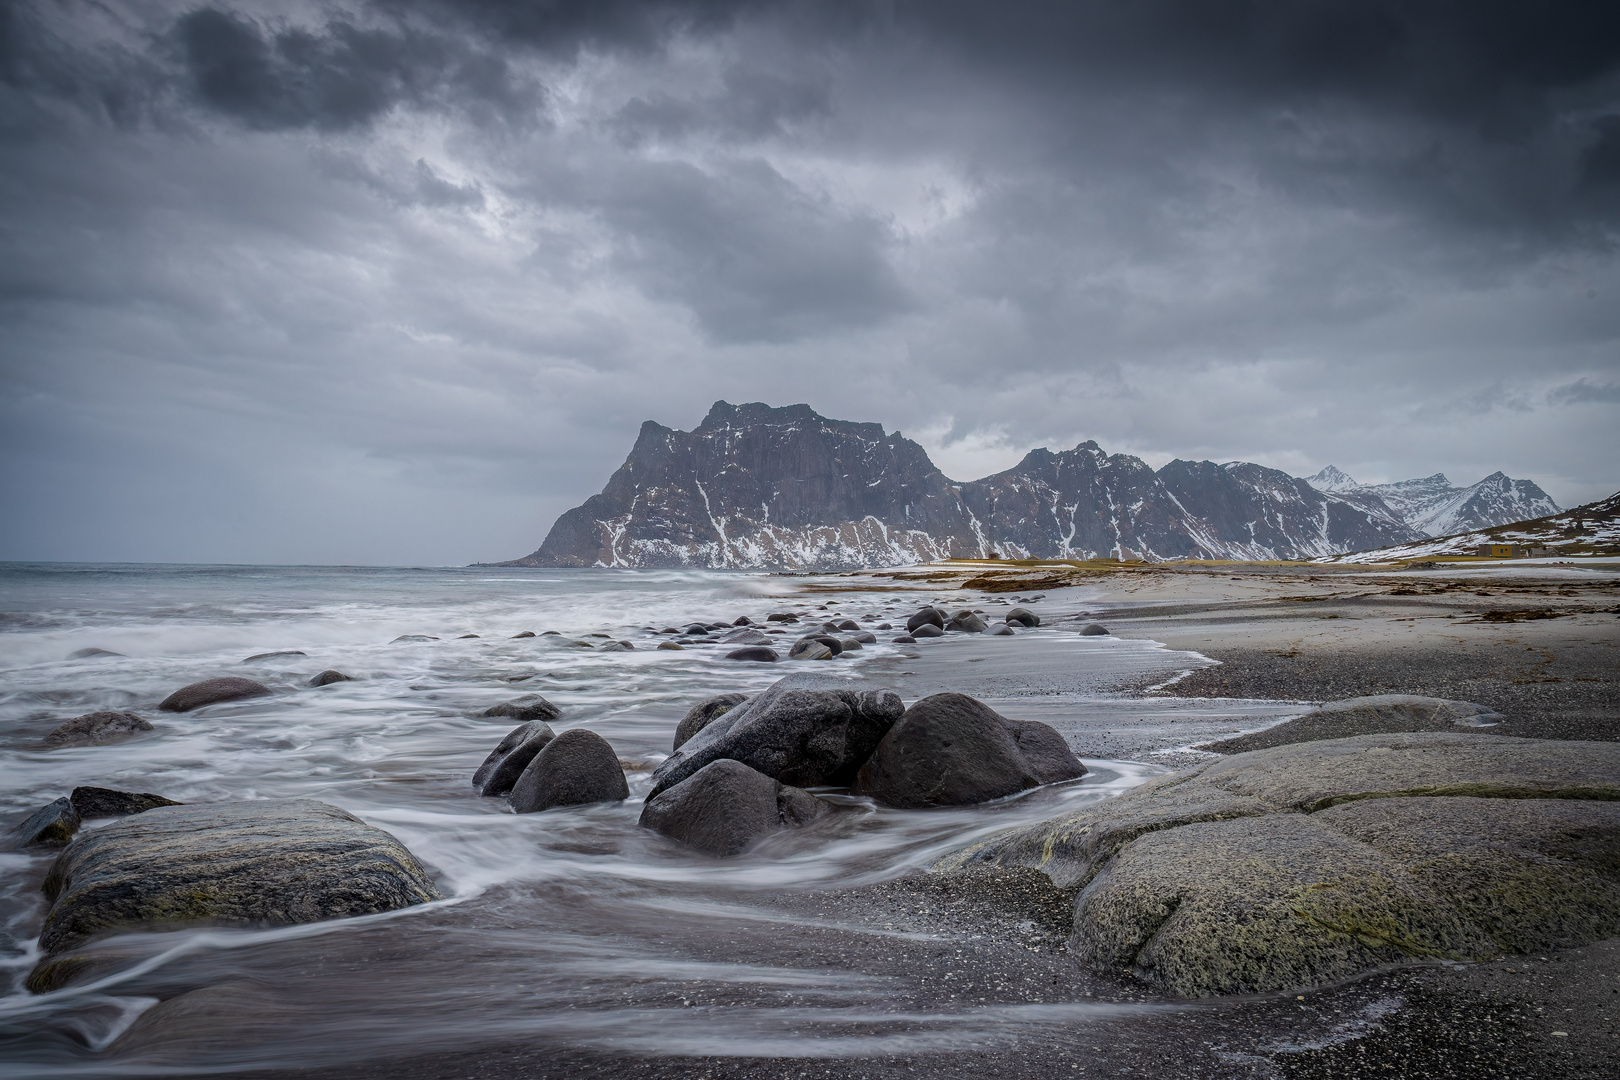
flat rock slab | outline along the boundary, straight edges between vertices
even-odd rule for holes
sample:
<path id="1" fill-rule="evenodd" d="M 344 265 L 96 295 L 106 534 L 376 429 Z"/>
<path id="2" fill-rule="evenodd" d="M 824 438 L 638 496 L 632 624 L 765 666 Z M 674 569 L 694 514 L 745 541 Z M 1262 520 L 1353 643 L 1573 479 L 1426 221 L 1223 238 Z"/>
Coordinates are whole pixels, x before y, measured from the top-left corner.
<path id="1" fill-rule="evenodd" d="M 1503 720 L 1503 716 L 1475 703 L 1412 695 L 1375 695 L 1326 703 L 1304 715 L 1260 731 L 1204 745 L 1200 749 L 1223 754 L 1232 754 L 1308 741 L 1354 737 L 1358 735 L 1487 728 Z"/>
<path id="2" fill-rule="evenodd" d="M 1391 964 L 1437 958 L 1472 960 L 1507 952 L 1575 945 L 1620 932 L 1620 743 L 1537 740 L 1434 732 L 1378 735 L 1286 745 L 1234 756 L 1155 779 L 1116 800 L 995 837 L 935 864 L 943 872 L 990 866 L 1036 868 L 1077 895 L 1070 948 L 1102 969 L 1129 973 L 1173 994 L 1200 997 L 1314 986 Z"/>
<path id="3" fill-rule="evenodd" d="M 249 927 L 283 926 L 386 911 L 443 898 L 414 856 L 389 833 L 368 825 L 339 808 L 309 799 L 158 807 L 79 836 L 55 861 L 44 886 L 51 903 L 39 942 L 44 953 L 56 953 L 105 934 L 203 925 Z"/>

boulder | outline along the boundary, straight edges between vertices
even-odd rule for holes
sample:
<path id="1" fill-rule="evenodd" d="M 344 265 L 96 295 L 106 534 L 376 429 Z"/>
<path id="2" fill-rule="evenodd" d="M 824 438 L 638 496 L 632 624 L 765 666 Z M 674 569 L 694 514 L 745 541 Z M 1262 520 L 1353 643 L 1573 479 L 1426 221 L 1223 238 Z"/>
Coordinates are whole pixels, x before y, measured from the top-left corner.
<path id="1" fill-rule="evenodd" d="M 561 717 L 560 709 L 539 694 L 528 694 L 493 706 L 485 710 L 481 715 L 488 718 L 508 718 L 522 722 L 555 720 Z"/>
<path id="2" fill-rule="evenodd" d="M 825 660 L 832 659 L 836 654 L 825 642 L 812 638 L 802 638 L 795 642 L 788 652 L 788 658 L 795 660 Z"/>
<path id="3" fill-rule="evenodd" d="M 418 634 L 409 634 L 399 636 L 392 640 L 389 644 L 398 643 L 436 641 L 441 639 L 435 636 Z"/>
<path id="4" fill-rule="evenodd" d="M 600 651 L 617 652 L 634 651 L 635 647 L 633 643 L 627 640 L 617 640 L 615 641 L 609 641 L 599 646 Z"/>
<path id="5" fill-rule="evenodd" d="M 1518 739 L 1442 731 L 1370 735 L 1290 744 L 1243 753 L 1156 778 L 1119 798 L 992 838 L 936 864 L 937 872 L 993 866 L 1040 868 L 1060 889 L 1079 889 L 1070 949 L 1103 970 L 1132 974 L 1165 991 L 1187 997 L 1274 991 L 1340 980 L 1389 964 L 1443 959 L 1472 960 L 1508 952 L 1564 947 L 1620 933 L 1620 743 Z"/>
<path id="6" fill-rule="evenodd" d="M 839 643 L 841 647 L 841 652 L 852 652 L 862 650 L 862 643 L 858 640 L 852 637 L 839 639 Z"/>
<path id="7" fill-rule="evenodd" d="M 685 626 L 682 632 L 687 635 L 696 636 L 700 636 L 706 634 L 709 629 L 707 625 L 700 623 L 693 623 Z"/>
<path id="8" fill-rule="evenodd" d="M 1029 628 L 1038 627 L 1040 623 L 1040 617 L 1025 607 L 1015 606 L 1008 611 L 1004 617 L 1005 623 L 1020 625 Z"/>
<path id="9" fill-rule="evenodd" d="M 1016 634 L 1011 625 L 1004 623 L 997 623 L 990 626 L 985 632 L 989 636 L 1010 636 Z"/>
<path id="10" fill-rule="evenodd" d="M 308 656 L 306 652 L 299 650 L 278 650 L 251 655 L 238 663 L 244 664 L 274 659 L 278 659 Z"/>
<path id="11" fill-rule="evenodd" d="M 61 847 L 67 845 L 79 828 L 82 820 L 68 797 L 57 799 L 36 811 L 11 831 L 7 844 L 8 848 L 45 847 Z"/>
<path id="12" fill-rule="evenodd" d="M 58 726 L 45 736 L 44 743 L 51 748 L 98 745 L 117 742 L 154 730 L 151 724 L 135 714 L 115 711 L 98 711 L 73 718 Z"/>
<path id="13" fill-rule="evenodd" d="M 535 632 L 527 630 L 511 636 L 511 640 L 523 639 L 528 638 L 532 638 L 536 636 Z"/>
<path id="14" fill-rule="evenodd" d="M 556 734 L 543 720 L 532 720 L 508 733 L 486 758 L 473 777 L 473 785 L 484 796 L 496 796 L 509 792 L 527 767 Z"/>
<path id="15" fill-rule="evenodd" d="M 75 650 L 65 658 L 70 660 L 100 657 L 121 657 L 125 655 L 114 651 L 91 647 Z"/>
<path id="16" fill-rule="evenodd" d="M 894 690 L 883 689 L 870 691 L 797 689 L 785 678 L 743 705 L 718 716 L 655 770 L 650 798 L 682 781 L 710 763 L 725 757 L 736 760 L 784 783 L 802 787 L 847 784 L 905 709 Z"/>
<path id="17" fill-rule="evenodd" d="M 473 634 L 458 635 L 457 640 L 466 640 L 479 639 L 481 635 Z"/>
<path id="18" fill-rule="evenodd" d="M 684 651 L 684 646 L 676 642 L 667 640 L 662 642 L 656 647 L 660 650 L 671 651 Z"/>
<path id="19" fill-rule="evenodd" d="M 732 650 L 726 653 L 724 658 L 728 660 L 746 661 L 771 663 L 779 660 L 779 655 L 775 650 L 763 645 L 753 645 Z"/>
<path id="20" fill-rule="evenodd" d="M 844 619 L 836 624 L 835 629 L 842 631 L 857 631 L 861 629 L 860 625 L 856 621 L 849 619 Z"/>
<path id="21" fill-rule="evenodd" d="M 748 627 L 756 625 L 748 616 L 744 615 L 739 617 L 733 621 L 732 625 L 738 627 Z"/>
<path id="22" fill-rule="evenodd" d="M 43 887 L 50 904 L 39 943 L 42 951 L 52 955 L 103 934 L 202 925 L 257 927 L 290 925 L 379 912 L 441 899 L 441 895 L 416 859 L 394 837 L 333 806 L 307 799 L 158 807 L 81 835 L 57 858 Z"/>
<path id="23" fill-rule="evenodd" d="M 899 644 L 912 644 L 916 642 L 915 636 L 907 635 L 901 635 L 891 639 L 892 643 Z"/>
<path id="24" fill-rule="evenodd" d="M 866 631 L 858 631 L 849 635 L 850 639 L 862 644 L 873 644 L 877 643 L 877 639 L 874 633 Z"/>
<path id="25" fill-rule="evenodd" d="M 81 818 L 87 819 L 128 816 L 163 806 L 178 806 L 182 803 L 156 794 L 127 792 L 115 789 L 90 786 L 75 787 L 70 796 L 70 801 Z"/>
<path id="26" fill-rule="evenodd" d="M 785 827 L 803 825 L 832 811 L 827 804 L 799 788 L 788 786 L 735 760 L 722 758 L 709 763 L 680 783 L 647 800 L 640 816 L 641 825 L 706 853 L 722 857 L 738 855 L 764 837 Z"/>
<path id="27" fill-rule="evenodd" d="M 617 754 L 607 741 L 594 732 L 578 728 L 564 732 L 548 742 L 524 770 L 512 789 L 511 807 L 518 813 L 530 813 L 560 807 L 626 799 L 629 794 L 628 784 Z"/>
<path id="28" fill-rule="evenodd" d="M 1110 632 L 1107 628 L 1098 623 L 1092 623 L 1087 625 L 1079 632 L 1081 636 L 1109 636 Z"/>
<path id="29" fill-rule="evenodd" d="M 1205 745 L 1199 748 L 1225 755 L 1307 741 L 1341 738 L 1367 734 L 1431 731 L 1452 731 L 1492 726 L 1506 717 L 1474 703 L 1409 695 L 1376 695 L 1327 703 L 1302 716 L 1260 731 Z"/>
<path id="30" fill-rule="evenodd" d="M 972 697 L 945 692 L 915 702 L 891 728 L 855 776 L 852 792 L 869 796 L 882 805 L 904 808 L 976 804 L 1026 789 L 1083 775 L 1086 770 L 1056 731 L 1035 721 L 1010 721 Z"/>
<path id="31" fill-rule="evenodd" d="M 799 621 L 797 615 L 790 613 L 772 613 L 767 615 L 767 623 L 796 623 Z"/>
<path id="32" fill-rule="evenodd" d="M 162 711 L 185 712 L 213 704 L 269 695 L 271 691 L 266 685 L 244 677 L 227 676 L 205 680 L 185 686 L 166 697 L 158 706 Z"/>
<path id="33" fill-rule="evenodd" d="M 308 681 L 307 686 L 316 688 L 346 681 L 354 681 L 352 677 L 334 669 L 327 669 L 314 676 Z"/>
<path id="34" fill-rule="evenodd" d="M 906 627 L 908 632 L 913 633 L 920 627 L 924 625 L 931 625 L 941 629 L 945 626 L 946 618 L 943 612 L 933 606 L 925 606 L 907 619 Z"/>
<path id="35" fill-rule="evenodd" d="M 981 633 L 988 629 L 988 624 L 976 613 L 970 610 L 965 610 L 957 613 L 951 618 L 947 625 L 947 629 L 960 632 L 975 633 Z"/>
<path id="36" fill-rule="evenodd" d="M 768 643 L 771 639 L 767 634 L 750 626 L 740 628 L 727 633 L 720 639 L 722 643 L 745 645 L 756 645 Z"/>
<path id="37" fill-rule="evenodd" d="M 942 628 L 931 623 L 923 623 L 908 632 L 913 640 L 943 637 L 945 632 Z"/>
<path id="38" fill-rule="evenodd" d="M 693 706 L 677 725 L 672 750 L 676 750 L 720 716 L 749 700 L 748 695 L 732 692 L 710 697 Z"/>

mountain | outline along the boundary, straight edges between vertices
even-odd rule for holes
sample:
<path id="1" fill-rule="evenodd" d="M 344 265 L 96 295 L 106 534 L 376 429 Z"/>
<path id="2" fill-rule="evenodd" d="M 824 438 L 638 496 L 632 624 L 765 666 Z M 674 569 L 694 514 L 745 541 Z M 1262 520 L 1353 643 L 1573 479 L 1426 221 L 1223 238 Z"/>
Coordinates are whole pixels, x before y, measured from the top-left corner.
<path id="1" fill-rule="evenodd" d="M 1496 525 L 1491 527 L 1317 561 L 1347 563 L 1375 563 L 1408 561 L 1442 555 L 1473 555 L 1482 544 L 1506 544 L 1545 548 L 1549 557 L 1620 556 L 1620 492 L 1606 499 L 1539 518 Z"/>
<path id="2" fill-rule="evenodd" d="M 825 570 L 922 562 L 951 557 L 1272 559 L 1320 556 L 1420 539 L 1422 534 L 1277 470 L 1247 463 L 1173 462 L 1156 472 L 1136 456 L 1108 454 L 1092 441 L 1064 451 L 1033 450 L 1013 469 L 966 484 L 945 478 L 919 445 L 876 424 L 827 419 L 802 404 L 782 408 L 720 401 L 690 433 L 646 422 L 629 456 L 601 492 L 559 518 L 537 552 L 505 565 L 778 568 Z"/>
<path id="3" fill-rule="evenodd" d="M 1389 522 L 1398 522 L 1429 536 L 1441 536 L 1557 514 L 1560 507 L 1531 480 L 1515 480 L 1498 471 L 1469 487 L 1457 488 L 1444 474 L 1380 485 L 1362 485 L 1331 464 L 1307 481 L 1318 490 L 1354 504 L 1373 517 Z"/>

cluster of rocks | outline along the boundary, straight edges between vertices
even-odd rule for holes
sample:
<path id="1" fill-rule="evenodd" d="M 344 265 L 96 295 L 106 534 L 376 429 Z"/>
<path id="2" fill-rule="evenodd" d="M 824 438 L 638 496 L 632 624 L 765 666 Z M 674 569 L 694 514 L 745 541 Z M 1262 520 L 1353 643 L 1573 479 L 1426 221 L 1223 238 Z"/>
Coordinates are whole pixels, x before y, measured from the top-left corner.
<path id="1" fill-rule="evenodd" d="M 1006 612 L 1001 622 L 991 624 L 984 619 L 982 610 L 963 609 L 952 615 L 937 607 L 925 606 L 907 619 L 905 634 L 893 640 L 903 644 L 944 636 L 949 632 L 980 633 L 996 636 L 1010 636 L 1022 629 L 1040 626 L 1040 618 L 1026 607 L 1016 605 Z"/>
<path id="2" fill-rule="evenodd" d="M 803 789 L 813 787 L 845 787 L 882 805 L 903 808 L 966 805 L 1003 797 L 1034 787 L 1082 776 L 1086 770 L 1056 731 L 1040 723 L 1010 721 L 969 696 L 947 693 L 921 699 L 907 709 L 893 690 L 808 689 L 784 678 L 753 699 L 730 693 L 694 705 L 678 727 L 673 754 L 656 769 L 640 824 L 707 853 L 720 856 L 739 854 L 770 833 L 810 823 L 835 811 L 830 804 Z"/>
<path id="3" fill-rule="evenodd" d="M 488 756 L 473 776 L 473 786 L 484 796 L 509 796 L 514 811 L 522 813 L 629 798 L 629 788 L 619 757 L 610 744 L 598 734 L 582 728 L 556 734 L 547 721 L 560 718 L 560 709 L 537 693 L 499 704 L 485 711 L 485 717 L 508 717 L 525 721 L 508 733 Z"/>

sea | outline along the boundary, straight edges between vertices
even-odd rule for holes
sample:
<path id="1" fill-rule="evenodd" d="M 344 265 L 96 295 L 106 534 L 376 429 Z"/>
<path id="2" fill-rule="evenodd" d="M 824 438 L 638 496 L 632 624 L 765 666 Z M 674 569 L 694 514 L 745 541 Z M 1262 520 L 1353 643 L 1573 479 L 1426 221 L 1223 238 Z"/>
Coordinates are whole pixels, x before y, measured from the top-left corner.
<path id="1" fill-rule="evenodd" d="M 683 570 L 310 567 L 0 563 L 0 810 L 5 828 L 81 784 L 155 793 L 187 803 L 302 798 L 332 803 L 397 836 L 434 876 L 446 900 L 382 915 L 281 928 L 209 928 L 125 935 L 96 945 L 97 961 L 78 982 L 44 995 L 24 990 L 46 904 L 39 889 L 54 852 L 0 851 L 0 1059 L 7 1077 L 169 1075 L 339 1066 L 523 1044 L 594 1053 L 809 1059 L 1004 1045 L 1037 1029 L 1149 1006 L 1074 1000 L 961 1002 L 919 989 L 918 976 L 867 960 L 879 944 L 946 946 L 961 932 L 944 923 L 876 921 L 836 902 L 851 891 L 918 876 L 942 856 L 997 832 L 1113 797 L 1187 759 L 1198 736 L 1261 727 L 1303 710 L 1288 704 L 1151 698 L 1139 690 L 1212 662 L 1150 641 L 1078 634 L 1100 592 L 989 596 L 888 577 Z M 651 771 L 670 751 L 674 726 L 693 704 L 721 691 L 755 693 L 788 676 L 867 688 L 894 685 L 906 700 L 948 688 L 976 694 L 1009 716 L 1046 720 L 1062 731 L 1089 768 L 1086 777 L 980 806 L 903 812 L 828 790 L 840 813 L 727 860 L 702 856 L 637 826 Z M 585 726 L 613 744 L 631 781 L 628 801 L 520 815 L 472 790 L 470 775 L 513 722 L 481 715 L 492 705 L 537 692 L 561 708 L 557 731 Z M 691 623 L 767 622 L 769 613 L 856 622 L 879 640 L 830 661 L 765 664 L 725 660 L 729 645 L 690 639 L 680 651 L 656 648 Z M 158 1002 L 208 986 L 247 1006 L 211 1023 L 217 1036 L 129 1048 L 131 1025 Z M 989 620 L 1017 601 L 1042 613 L 1042 627 L 1002 639 L 968 635 L 897 645 L 906 617 L 924 603 L 980 608 Z M 152 733 L 113 745 L 49 750 L 42 738 L 65 719 L 98 710 L 134 711 L 155 725 Z M 273 695 L 171 715 L 155 706 L 177 687 L 227 673 L 263 681 Z M 314 689 L 309 678 L 329 668 L 353 679 Z M 812 932 L 824 947 L 798 948 Z"/>

